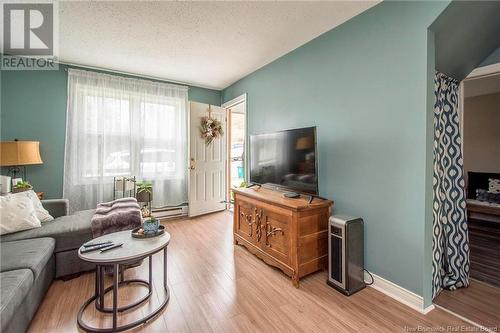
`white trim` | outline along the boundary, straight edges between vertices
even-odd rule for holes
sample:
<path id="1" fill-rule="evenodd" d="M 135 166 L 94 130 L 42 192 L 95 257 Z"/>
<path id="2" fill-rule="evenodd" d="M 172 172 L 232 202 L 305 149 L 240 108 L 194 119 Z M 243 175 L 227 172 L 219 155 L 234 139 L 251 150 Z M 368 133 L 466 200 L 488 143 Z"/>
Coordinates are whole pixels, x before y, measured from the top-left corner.
<path id="1" fill-rule="evenodd" d="M 459 119 L 459 130 L 462 144 L 461 145 L 461 149 L 462 157 L 463 157 L 464 136 L 464 107 L 465 97 L 464 80 L 462 80 L 459 85 L 459 103 L 458 107 Z"/>
<path id="2" fill-rule="evenodd" d="M 191 148 L 191 132 L 190 128 L 191 114 L 191 104 L 192 102 L 188 100 L 187 107 L 186 123 L 187 129 L 186 134 L 187 132 L 187 152 L 185 157 L 186 161 L 186 165 L 187 167 L 185 173 L 186 171 L 187 182 L 188 208 L 188 217 L 189 215 L 189 210 L 190 208 L 189 199 L 191 196 L 191 180 L 189 166 L 190 166 Z"/>
<path id="3" fill-rule="evenodd" d="M 229 108 L 241 103 L 244 102 L 246 103 L 247 97 L 247 93 L 245 93 L 229 101 L 222 104 L 222 107 L 225 108 Z M 246 104 L 245 107 L 245 113 L 247 112 L 246 108 Z"/>
<path id="4" fill-rule="evenodd" d="M 466 81 L 470 81 L 484 78 L 489 76 L 496 75 L 500 74 L 500 63 L 496 63 L 490 65 L 476 68 L 463 80 L 460 82 L 459 89 L 459 109 L 460 131 L 462 142 L 461 149 L 462 147 L 462 157 L 463 155 L 463 149 L 465 140 L 464 133 L 464 113 L 465 93 L 465 89 L 464 84 Z"/>
<path id="5" fill-rule="evenodd" d="M 396 284 L 377 275 L 370 272 L 373 277 L 373 283 L 369 286 L 383 293 L 401 303 L 408 306 L 413 309 L 423 314 L 426 314 L 434 309 L 434 304 L 424 308 L 424 302 L 423 297 L 412 292 Z M 371 281 L 371 277 L 365 272 L 364 274 L 364 278 L 367 283 Z"/>
<path id="6" fill-rule="evenodd" d="M 437 304 L 435 304 L 435 307 L 444 311 L 464 321 L 481 329 L 481 331 L 483 331 L 492 333 L 495 332 L 486 327 L 479 324 L 448 309 Z"/>
<path id="7" fill-rule="evenodd" d="M 435 309 L 435 308 L 434 304 L 433 304 L 429 305 L 429 306 L 422 309 L 422 311 L 418 311 L 425 315 L 431 311 Z"/>
<path id="8" fill-rule="evenodd" d="M 247 93 L 244 93 L 229 101 L 222 104 L 221 107 L 227 110 L 234 106 L 239 104 L 244 103 L 245 125 L 245 140 L 244 161 L 245 181 L 249 181 L 249 142 L 248 119 L 248 112 Z M 229 123 L 226 124 L 229 126 Z M 228 153 L 229 155 L 229 150 Z"/>
<path id="9" fill-rule="evenodd" d="M 492 64 L 487 66 L 479 67 L 475 69 L 467 76 L 465 80 L 472 79 L 474 79 L 493 74 L 498 73 L 500 73 L 500 63 L 495 63 L 497 64 Z"/>

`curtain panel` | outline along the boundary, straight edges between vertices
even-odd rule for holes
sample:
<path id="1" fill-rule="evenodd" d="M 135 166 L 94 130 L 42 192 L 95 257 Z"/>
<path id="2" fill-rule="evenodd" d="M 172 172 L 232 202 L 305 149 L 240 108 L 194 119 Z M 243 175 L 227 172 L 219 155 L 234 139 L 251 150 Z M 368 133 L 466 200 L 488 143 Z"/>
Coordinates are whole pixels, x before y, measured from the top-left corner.
<path id="1" fill-rule="evenodd" d="M 113 199 L 113 177 L 128 176 L 135 176 L 137 180 L 147 180 L 153 183 L 153 207 L 182 204 L 187 201 L 187 117 L 188 87 L 80 70 L 68 69 L 68 92 L 63 193 L 65 198 L 69 199 L 71 211 L 94 208 L 97 203 Z"/>
<path id="2" fill-rule="evenodd" d="M 462 145 L 460 130 L 460 119 L 458 109 L 458 97 L 459 81 L 437 72 L 435 78 L 434 134 L 433 215 L 433 298 L 438 295 L 442 288 L 453 290 L 460 287 L 469 286 L 469 246 L 467 224 L 465 186 L 463 166 Z"/>

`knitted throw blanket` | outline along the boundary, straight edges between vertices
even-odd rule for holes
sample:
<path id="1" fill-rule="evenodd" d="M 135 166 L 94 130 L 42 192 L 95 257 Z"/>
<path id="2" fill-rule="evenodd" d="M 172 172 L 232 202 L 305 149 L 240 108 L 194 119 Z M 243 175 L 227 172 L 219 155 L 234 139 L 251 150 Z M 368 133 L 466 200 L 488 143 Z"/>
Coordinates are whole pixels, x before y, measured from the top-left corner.
<path id="1" fill-rule="evenodd" d="M 123 198 L 108 202 L 98 204 L 94 215 L 91 221 L 91 229 L 94 238 L 111 233 L 126 230 L 131 230 L 140 227 L 142 224 L 141 211 L 136 199 L 131 197 L 129 198 Z"/>

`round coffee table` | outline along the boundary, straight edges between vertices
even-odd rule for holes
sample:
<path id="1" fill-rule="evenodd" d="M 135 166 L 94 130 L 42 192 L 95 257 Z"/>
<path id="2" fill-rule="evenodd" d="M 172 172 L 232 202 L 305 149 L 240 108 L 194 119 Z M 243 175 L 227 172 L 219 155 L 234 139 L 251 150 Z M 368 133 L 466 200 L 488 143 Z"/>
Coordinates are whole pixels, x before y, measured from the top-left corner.
<path id="1" fill-rule="evenodd" d="M 99 250 L 85 253 L 81 253 L 82 246 L 79 250 L 78 255 L 82 260 L 96 264 L 95 285 L 95 294 L 82 305 L 77 316 L 77 322 L 79 327 L 88 332 L 118 332 L 130 329 L 145 323 L 154 317 L 165 308 L 169 300 L 169 290 L 167 284 L 167 247 L 170 241 L 170 234 L 166 232 L 160 236 L 141 239 L 132 237 L 130 230 L 108 234 L 94 239 L 92 242 L 111 240 L 114 244 L 123 243 L 122 247 L 112 249 L 101 253 Z M 125 325 L 117 326 L 117 318 L 118 312 L 123 312 L 139 305 L 151 297 L 152 291 L 152 255 L 163 250 L 163 274 L 164 300 L 159 307 L 141 319 L 132 322 Z M 97 328 L 89 326 L 82 320 L 83 311 L 94 301 L 96 309 L 101 312 L 108 313 L 112 313 L 113 319 L 113 324 L 112 328 Z M 139 284 L 148 287 L 148 294 L 133 303 L 120 307 L 119 308 L 117 303 L 119 286 L 127 284 Z M 149 280 L 135 279 L 124 280 L 121 266 L 133 263 L 146 258 L 149 257 Z M 105 266 L 113 266 L 113 285 L 104 289 L 104 274 Z M 104 306 L 104 295 L 113 289 L 113 305 L 111 309 Z"/>

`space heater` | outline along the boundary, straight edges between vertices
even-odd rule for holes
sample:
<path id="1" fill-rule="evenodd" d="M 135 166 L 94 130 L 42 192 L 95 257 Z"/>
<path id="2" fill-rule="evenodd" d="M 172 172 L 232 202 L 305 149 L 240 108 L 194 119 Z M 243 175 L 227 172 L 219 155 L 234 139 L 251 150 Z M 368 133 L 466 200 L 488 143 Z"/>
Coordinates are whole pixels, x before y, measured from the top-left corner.
<path id="1" fill-rule="evenodd" d="M 364 252 L 363 229 L 363 220 L 360 218 L 354 218 L 340 215 L 336 215 L 329 218 L 329 229 L 328 248 L 329 252 L 328 269 L 328 277 L 327 284 L 348 296 L 364 288 L 366 285 L 364 281 Z"/>

